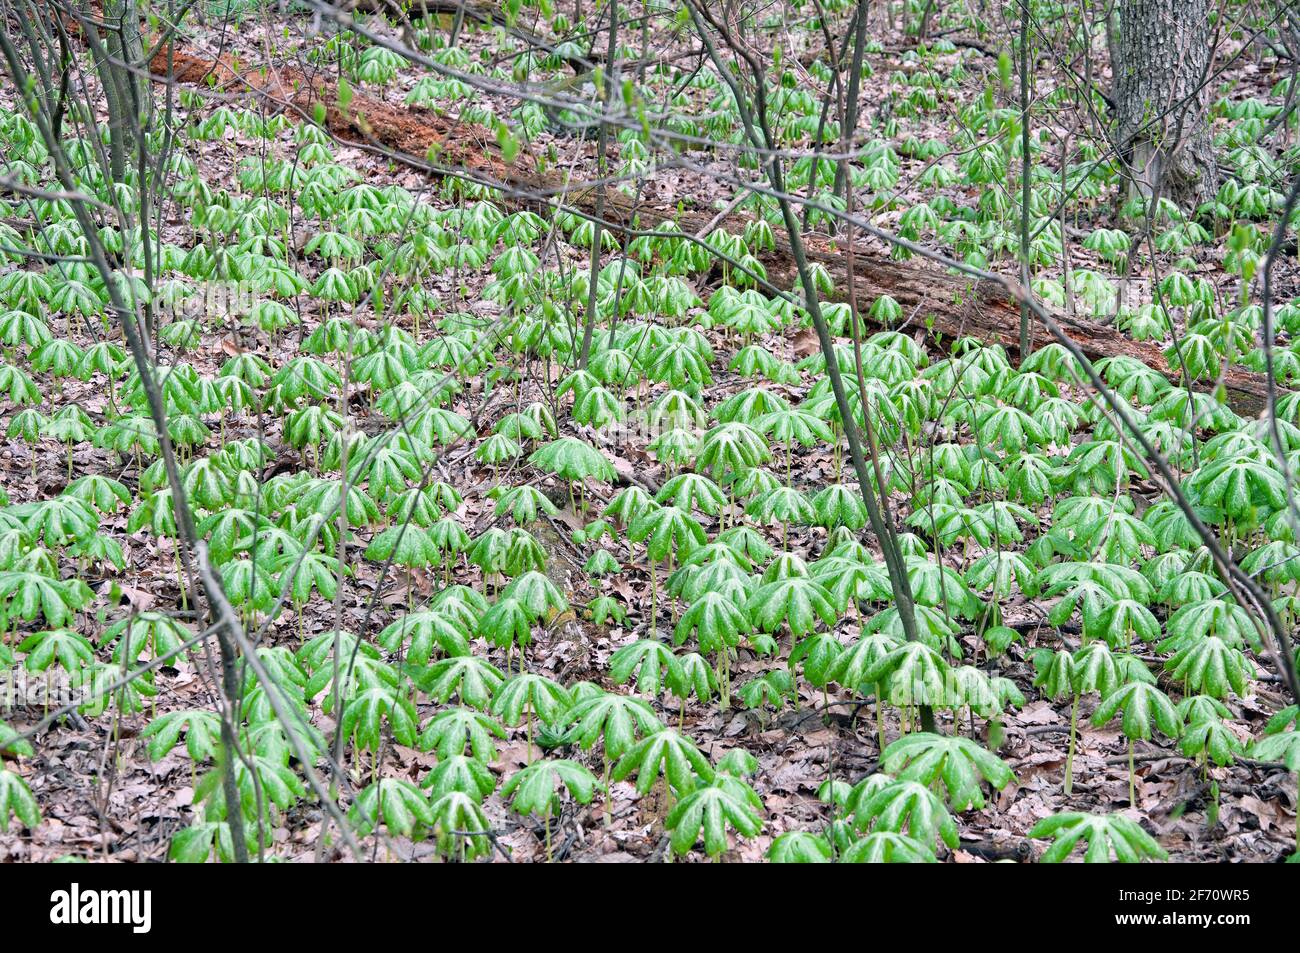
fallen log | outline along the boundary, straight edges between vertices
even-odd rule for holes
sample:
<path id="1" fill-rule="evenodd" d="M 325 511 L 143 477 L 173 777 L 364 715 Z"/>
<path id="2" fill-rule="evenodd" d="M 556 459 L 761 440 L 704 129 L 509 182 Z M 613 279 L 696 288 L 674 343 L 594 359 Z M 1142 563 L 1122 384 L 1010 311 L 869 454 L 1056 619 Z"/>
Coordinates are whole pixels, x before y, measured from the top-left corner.
<path id="1" fill-rule="evenodd" d="M 527 161 L 505 162 L 493 136 L 485 128 L 438 115 L 426 108 L 397 106 L 356 92 L 342 100 L 334 83 L 309 79 L 297 70 L 252 72 L 238 67 L 230 58 L 161 49 L 149 63 L 152 74 L 172 81 L 269 98 L 270 104 L 325 126 L 339 141 L 364 148 L 379 148 L 391 156 L 425 170 L 431 163 L 462 169 L 522 195 L 523 204 L 541 201 L 536 196 L 561 196 L 565 207 L 591 215 L 595 203 L 592 189 L 569 191 L 556 175 L 529 173 Z M 945 341 L 973 335 L 1015 353 L 1019 347 L 1020 305 L 997 283 L 954 274 L 927 263 L 900 262 L 855 248 L 853 283 L 859 309 L 864 315 L 877 296 L 890 295 L 914 316 L 914 325 Z M 1133 340 L 1112 327 L 1082 318 L 1053 314 L 1059 326 L 1091 360 L 1120 356 L 1133 357 L 1178 383 L 1180 374 L 1169 366 L 1159 345 Z M 687 235 L 707 227 L 714 219 L 713 211 L 634 203 L 613 189 L 606 198 L 604 221 L 625 229 L 651 231 L 672 221 Z M 1224 372 L 1222 382 L 1231 405 L 1239 414 L 1256 415 L 1265 407 L 1267 392 L 1265 376 L 1234 365 Z M 810 260 L 824 265 L 833 278 L 841 301 L 849 284 L 847 258 L 841 246 L 810 236 L 806 241 Z M 760 256 L 772 285 L 795 288 L 797 275 L 789 244 L 778 237 L 775 250 Z M 1032 342 L 1036 348 L 1054 340 L 1046 328 L 1037 323 L 1032 329 Z"/>
<path id="2" fill-rule="evenodd" d="M 996 282 L 977 282 L 968 277 L 949 274 L 934 266 L 898 263 L 890 259 L 856 252 L 854 282 L 859 307 L 863 312 L 879 295 L 888 294 L 902 304 L 905 313 L 917 312 L 916 322 L 950 341 L 969 335 L 1004 346 L 1010 353 L 1019 353 L 1020 305 Z M 1134 340 L 1112 326 L 1053 311 L 1053 319 L 1090 360 L 1121 356 L 1131 357 L 1160 372 L 1178 385 L 1182 375 L 1169 365 L 1160 346 Z M 1266 377 L 1235 364 L 1225 370 L 1222 381 L 1230 405 L 1239 414 L 1254 416 L 1264 409 L 1267 399 Z M 825 265 L 838 282 L 847 280 L 847 268 L 844 254 L 819 242 L 809 242 L 808 257 Z M 1037 321 L 1031 327 L 1031 342 L 1035 349 L 1056 341 L 1047 328 Z M 769 278 L 777 276 L 792 283 L 796 275 L 792 261 L 778 272 L 768 263 Z"/>
<path id="3" fill-rule="evenodd" d="M 297 69 L 255 71 L 240 66 L 230 55 L 213 55 L 163 48 L 154 53 L 149 65 L 151 74 L 176 83 L 201 86 L 213 92 L 264 98 L 277 112 L 284 112 L 297 119 L 320 123 L 344 144 L 363 147 L 381 145 L 401 158 L 418 163 L 422 169 L 434 161 L 459 167 L 501 180 L 512 174 L 486 128 L 441 116 L 427 109 L 399 107 L 356 92 L 343 100 L 336 84 L 308 77 Z"/>

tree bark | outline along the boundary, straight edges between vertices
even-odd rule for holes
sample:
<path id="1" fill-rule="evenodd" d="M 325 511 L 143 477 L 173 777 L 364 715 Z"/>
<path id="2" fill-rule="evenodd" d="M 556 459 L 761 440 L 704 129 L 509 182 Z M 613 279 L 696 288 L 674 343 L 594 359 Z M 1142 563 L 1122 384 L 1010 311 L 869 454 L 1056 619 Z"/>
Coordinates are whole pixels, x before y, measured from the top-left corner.
<path id="1" fill-rule="evenodd" d="M 1191 210 L 1214 196 L 1218 186 L 1214 152 L 1207 120 L 1209 75 L 1213 59 L 1210 0 L 1121 0 L 1119 12 L 1119 35 L 1113 47 L 1120 60 L 1113 64 L 1119 147 L 1132 175 L 1131 194 L 1145 198 L 1160 194 Z"/>

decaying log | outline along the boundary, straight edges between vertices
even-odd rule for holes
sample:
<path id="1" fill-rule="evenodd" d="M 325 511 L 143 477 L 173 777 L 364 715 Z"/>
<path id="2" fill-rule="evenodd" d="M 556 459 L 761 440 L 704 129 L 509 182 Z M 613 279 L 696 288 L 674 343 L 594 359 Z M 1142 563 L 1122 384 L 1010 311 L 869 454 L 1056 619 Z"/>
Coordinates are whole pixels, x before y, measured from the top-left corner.
<path id="1" fill-rule="evenodd" d="M 459 168 L 522 194 L 521 204 L 536 202 L 527 196 L 562 196 L 566 206 L 590 214 L 595 200 L 591 190 L 566 191 L 558 176 L 528 171 L 536 167 L 526 152 L 507 164 L 489 130 L 420 108 L 398 106 L 355 92 L 341 103 L 336 85 L 322 80 L 312 81 L 296 70 L 253 70 L 238 67 L 229 57 L 214 57 L 187 51 L 159 51 L 150 64 L 151 72 L 172 81 L 268 98 L 273 107 L 322 124 L 341 141 L 363 147 L 378 147 L 423 169 L 431 161 L 441 166 Z M 879 295 L 888 294 L 901 304 L 913 328 L 926 329 L 941 342 L 972 336 L 1018 350 L 1019 306 L 996 282 L 980 282 L 919 261 L 902 262 L 855 248 L 854 288 L 862 314 Z M 1177 382 L 1179 377 L 1157 345 L 1133 340 L 1112 327 L 1088 320 L 1055 314 L 1056 321 L 1090 359 L 1129 355 Z M 609 193 L 604 218 L 613 224 L 647 231 L 674 221 L 684 234 L 693 234 L 715 218 L 711 209 L 679 209 L 674 205 L 633 204 L 619 193 Z M 1266 401 L 1266 383 L 1263 375 L 1235 366 L 1225 372 L 1222 382 L 1234 410 L 1245 415 L 1259 414 Z M 809 238 L 808 257 L 828 268 L 841 301 L 849 281 L 843 245 Z M 760 256 L 771 282 L 780 288 L 796 287 L 795 268 L 789 245 L 778 237 L 775 250 Z M 1032 331 L 1035 348 L 1054 340 L 1040 324 Z"/>

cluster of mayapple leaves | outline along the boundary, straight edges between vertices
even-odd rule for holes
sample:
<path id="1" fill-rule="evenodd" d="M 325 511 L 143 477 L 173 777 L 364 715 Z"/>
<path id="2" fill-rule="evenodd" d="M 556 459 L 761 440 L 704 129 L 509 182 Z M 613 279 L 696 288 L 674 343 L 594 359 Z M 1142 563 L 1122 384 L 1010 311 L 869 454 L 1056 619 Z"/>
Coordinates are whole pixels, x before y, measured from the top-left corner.
<path id="1" fill-rule="evenodd" d="M 922 471 L 924 501 L 913 515 L 914 528 L 940 545 L 1020 542 L 1018 523 L 1033 523 L 1035 518 L 1024 506 L 994 498 L 1005 489 L 1017 493 L 1024 503 L 1040 503 L 1064 486 L 1078 495 L 1060 503 L 1046 544 L 1026 558 L 1014 553 L 985 554 L 967 573 L 967 587 L 917 552 L 910 553 L 910 573 L 919 592 L 935 592 L 974 612 L 973 590 L 992 590 L 1005 598 L 1014 584 L 1024 591 L 1066 596 L 1059 605 L 1081 612 L 1089 635 L 1119 649 L 1135 638 L 1159 641 L 1159 625 L 1130 583 L 1087 578 L 1077 571 L 1045 577 L 1053 559 L 1076 555 L 1140 563 L 1147 552 L 1157 551 L 1142 570 L 1164 557 L 1149 574 L 1169 590 L 1168 603 L 1180 597 L 1170 585 L 1180 559 L 1186 565 L 1205 560 L 1176 513 L 1151 507 L 1151 519 L 1136 520 L 1119 501 L 1105 513 L 1065 507 L 1091 489 L 1125 489 L 1132 478 L 1145 476 L 1142 465 L 1114 439 L 1095 440 L 1073 452 L 1064 466 L 1052 466 L 1036 449 L 1053 444 L 1080 420 L 1063 404 L 1047 406 L 1042 423 L 1024 409 L 1046 394 L 1048 402 L 1061 400 L 1052 390 L 1070 364 L 1047 349 L 1037 364 L 1008 380 L 991 349 L 959 348 L 961 363 L 939 362 L 921 375 L 931 393 L 918 396 L 914 385 L 922 360 L 897 341 L 885 338 L 868 347 L 870 381 L 895 389 L 873 403 L 887 425 L 894 416 L 902 430 L 912 430 L 936 404 L 935 392 L 953 380 L 960 383 L 965 406 L 952 419 L 971 428 L 980 442 L 995 452 L 933 453 L 931 465 Z M 309 170 L 300 181 L 283 167 L 249 169 L 240 181 L 249 192 L 297 192 L 299 203 L 320 221 L 336 218 L 344 231 L 322 231 L 310 240 L 305 251 L 329 266 L 309 285 L 266 251 L 276 251 L 276 215 L 257 211 L 262 204 L 208 194 L 197 180 L 186 184 L 190 201 L 208 200 L 218 212 L 195 220 L 212 234 L 241 238 L 233 256 L 212 256 L 196 245 L 198 253 L 164 249 L 158 261 L 172 264 L 176 273 L 192 279 L 229 274 L 249 275 L 273 296 L 252 309 L 253 320 L 264 330 L 275 331 L 295 321 L 296 314 L 276 299 L 307 291 L 322 301 L 348 303 L 373 288 L 372 272 L 355 266 L 372 251 L 385 254 L 383 236 L 397 231 L 396 223 L 410 204 L 399 192 L 358 185 L 345 191 L 341 203 L 328 200 L 351 172 L 334 165 L 325 145 L 305 127 L 301 139 Z M 427 437 L 422 443 L 393 439 L 370 454 L 351 435 L 328 444 L 341 433 L 327 406 L 339 384 L 336 368 L 306 359 L 271 379 L 266 405 L 286 415 L 286 434 L 292 445 L 318 451 L 321 465 L 337 469 L 350 452 L 357 461 L 354 486 L 344 504 L 358 527 L 374 523 L 384 502 L 399 525 L 377 535 L 370 555 L 409 568 L 447 565 L 472 547 L 463 530 L 441 517 L 459 504 L 455 489 L 411 487 L 431 448 L 466 436 L 463 418 L 438 406 L 421 413 L 417 431 Z M 825 393 L 809 395 L 809 409 L 791 408 L 780 395 L 750 394 L 719 414 L 719 429 L 737 422 L 767 439 L 756 440 L 739 428 L 705 435 L 696 451 L 685 436 L 662 442 L 663 459 L 697 481 L 676 486 L 669 505 L 642 519 L 633 542 L 649 541 L 653 562 L 685 559 L 693 546 L 704 550 L 691 510 L 711 516 L 706 507 L 719 507 L 725 492 L 740 484 L 733 496 L 751 497 L 752 518 L 782 525 L 858 529 L 864 518 L 859 502 L 837 485 L 807 502 L 790 486 L 768 485 L 758 476 L 744 473 L 766 460 L 766 440 L 784 445 L 787 451 L 833 439 L 834 413 L 825 413 Z M 329 599 L 336 569 L 329 555 L 328 528 L 292 514 L 286 528 L 238 512 L 238 503 L 265 489 L 269 498 L 305 508 L 331 502 L 328 488 L 274 485 L 268 488 L 250 486 L 250 476 L 265 464 L 265 447 L 246 444 L 229 453 L 186 461 L 186 493 L 205 511 L 214 551 L 223 555 L 223 575 L 241 608 L 264 612 L 275 605 L 268 593 L 291 593 L 294 604 L 304 603 L 314 588 Z M 1160 387 L 1162 381 L 1123 365 L 1119 359 L 1106 371 L 1132 389 L 1127 398 L 1153 407 L 1142 423 L 1185 459 L 1195 438 L 1181 430 L 1189 419 L 1206 420 L 1224 439 L 1211 453 L 1212 440 L 1207 442 L 1206 459 L 1217 464 L 1196 474 L 1190 487 L 1198 505 L 1232 531 L 1269 535 L 1270 539 L 1251 554 L 1278 587 L 1290 583 L 1294 544 L 1276 519 L 1280 508 L 1277 470 L 1259 450 L 1263 442 L 1223 407 Z M 27 348 L 31 369 L 54 379 L 103 375 L 111 387 L 124 376 L 122 355 L 107 344 L 84 351 L 53 335 L 40 316 L 44 308 L 83 315 L 102 314 L 105 293 L 90 275 L 60 275 L 51 281 L 30 271 L 7 276 L 3 292 L 12 310 L 5 315 L 0 334 L 7 346 Z M 107 478 L 91 477 L 63 502 L 46 501 L 31 512 L 12 513 L 22 525 L 12 527 L 14 548 L 28 561 L 12 563 L 26 577 L 5 580 L 6 590 L 22 619 L 33 620 L 39 608 L 47 625 L 59 625 L 60 606 L 73 607 L 80 593 L 58 591 L 68 585 L 53 574 L 23 568 L 43 565 L 38 550 L 69 543 L 92 548 L 69 554 L 115 566 L 112 540 L 95 533 L 95 514 L 83 512 L 71 500 L 90 501 L 101 513 L 124 495 Z M 391 330 L 376 337 L 339 320 L 324 323 L 312 336 L 316 353 L 357 357 L 356 380 L 372 385 L 380 408 L 394 418 L 418 403 L 422 375 L 443 367 L 469 371 L 477 362 L 469 359 L 476 342 L 475 330 L 459 320 L 443 322 L 443 335 L 427 356 Z M 585 408 L 573 410 L 576 421 L 597 426 L 612 419 L 608 386 L 619 392 L 644 380 L 666 384 L 679 393 L 687 413 L 676 419 L 693 420 L 689 404 L 710 381 L 711 352 L 700 337 L 657 338 L 650 325 L 619 332 L 625 336 L 592 358 L 598 381 L 572 380 L 570 386 Z M 736 643 L 745 625 L 765 634 L 784 626 L 797 636 L 811 633 L 818 617 L 829 623 L 828 608 L 848 605 L 873 589 L 843 579 L 862 574 L 878 587 L 878 568 L 867 564 L 846 573 L 837 565 L 836 585 L 821 586 L 829 596 L 847 592 L 850 598 L 825 599 L 786 558 L 776 560 L 755 592 L 767 590 L 763 598 L 745 601 L 746 612 L 737 620 L 734 601 L 713 606 L 699 601 L 682 617 L 693 619 L 683 638 L 702 632 L 700 646 Z M 1248 665 L 1239 649 L 1252 630 L 1240 622 L 1240 610 L 1221 597 L 1222 589 L 1210 572 L 1191 570 L 1205 579 L 1195 611 L 1168 624 L 1171 639 L 1188 632 L 1191 645 L 1169 647 L 1171 669 L 1190 689 L 1204 689 L 1214 700 L 1241 688 Z M 692 259 L 691 244 L 667 239 L 635 250 L 642 260 L 656 261 L 656 274 L 643 279 L 635 261 L 617 262 L 601 270 L 598 298 L 604 315 L 630 311 L 681 317 L 700 303 L 677 275 L 702 270 L 709 262 Z M 454 265 L 477 267 L 487 263 L 486 241 L 536 235 L 538 226 L 523 216 L 504 216 L 482 201 L 452 217 L 418 216 L 422 234 L 392 253 L 392 259 L 422 262 L 412 273 Z M 254 406 L 261 377 L 271 370 L 244 354 L 213 382 L 206 382 L 182 363 L 168 377 L 166 396 L 172 416 L 172 438 L 182 449 L 201 445 L 208 436 L 203 417 Z M 780 300 L 724 287 L 709 302 L 708 319 L 747 340 L 780 330 L 793 316 Z M 101 437 L 76 407 L 62 409 L 48 421 L 34 408 L 20 412 L 10 424 L 10 434 L 34 443 L 46 437 L 68 445 L 70 466 L 72 445 Z M 1223 319 L 1226 330 L 1216 337 L 1213 316 L 1205 316 L 1177 357 L 1190 363 L 1193 376 L 1208 372 L 1223 354 L 1238 346 L 1231 330 L 1256 319 L 1246 308 Z M 128 375 L 122 396 L 138 413 L 105 426 L 102 445 L 127 454 L 154 455 L 158 438 L 142 414 L 140 385 Z M 564 438 L 536 451 L 531 462 L 566 479 L 611 478 L 578 441 Z M 503 544 L 494 536 L 481 544 L 483 572 L 516 576 L 537 564 L 536 548 L 518 526 Z M 788 385 L 802 370 L 816 372 L 816 360 L 797 370 L 780 362 L 760 346 L 747 344 L 736 356 L 731 369 Z M 169 500 L 157 469 L 141 483 L 154 497 L 131 513 L 133 523 L 162 535 L 175 535 Z M 49 629 L 22 651 L 38 662 L 56 659 L 70 670 L 88 655 L 75 636 Z M 760 219 L 743 239 L 718 232 L 709 244 L 753 273 L 752 250 L 770 244 L 770 226 Z M 515 487 L 498 499 L 498 508 L 520 524 L 532 523 L 550 501 Z M 499 256 L 492 268 L 504 285 L 530 272 L 533 263 L 523 247 L 515 244 Z M 16 403 L 36 404 L 42 398 L 30 376 L 14 365 L 5 364 L 3 384 Z M 383 83 L 394 65 L 373 48 L 364 52 L 351 67 L 362 81 Z M 1191 308 L 1205 301 L 1175 271 L 1160 287 L 1170 307 Z M 518 433 L 510 423 L 493 435 L 496 445 L 479 459 L 499 464 L 520 455 L 507 453 L 528 427 L 520 422 Z M 792 662 L 811 659 L 817 671 L 827 671 L 835 651 L 825 638 L 805 641 L 791 656 Z M 540 354 L 555 346 L 555 335 L 540 321 L 515 333 L 522 349 Z M 231 124 L 248 129 L 252 114 L 217 110 L 199 131 L 206 138 L 220 138 Z M 789 694 L 788 684 L 768 675 L 743 688 L 741 696 L 760 703 Z M 264 532 L 274 565 L 296 567 L 282 586 L 248 555 L 256 555 Z M 412 283 L 394 298 L 417 320 L 431 310 Z M 324 552 L 292 547 L 276 529 L 325 537 Z M 514 621 L 513 632 L 523 634 L 524 603 L 511 594 L 492 607 L 520 605 L 496 614 Z M 179 350 L 184 348 L 195 330 L 176 321 L 164 329 L 164 339 Z M 526 439 L 539 440 L 548 428 L 556 436 L 554 423 L 535 407 Z M 865 175 L 898 162 L 886 148 L 873 150 Z M 939 224 L 917 212 L 905 226 L 918 234 Z M 929 635 L 940 647 L 950 635 L 937 621 L 926 621 Z M 844 309 L 829 312 L 837 331 L 848 331 L 852 316 Z M 706 485 L 691 466 L 737 478 Z M 573 243 L 582 245 L 584 222 L 562 222 Z M 974 509 L 956 503 L 974 491 L 991 497 Z M 446 237 L 451 222 L 472 241 L 457 244 Z M 996 451 L 1017 457 L 1004 477 Z M 1007 635 L 1000 627 L 988 631 L 991 648 Z M 814 163 L 804 174 L 821 182 L 826 173 Z M 607 572 L 613 557 L 602 549 L 597 565 Z M 873 317 L 888 319 L 890 310 L 884 298 Z M 918 108 L 933 108 L 923 95 L 908 98 Z M 505 289 L 503 300 L 518 301 L 519 289 Z M 269 123 L 256 130 L 264 135 L 279 131 Z M 794 114 L 809 114 L 793 96 Z M 65 210 L 54 207 L 49 216 L 67 218 Z M 1145 699 L 1148 690 L 1134 687 L 1129 692 Z M 1098 239 L 1099 251 L 1118 246 Z M 1177 583 L 1185 589 L 1196 584 L 1195 578 Z M 1284 412 L 1293 417 L 1296 408 L 1284 402 Z M 1162 706 L 1145 704 L 1135 707 L 1163 711 Z M 732 275 L 741 284 L 745 269 Z M 1244 167 L 1249 155 L 1234 159 Z M 1068 524 L 1090 517 L 1077 528 Z M 693 568 L 708 569 L 702 560 Z"/>

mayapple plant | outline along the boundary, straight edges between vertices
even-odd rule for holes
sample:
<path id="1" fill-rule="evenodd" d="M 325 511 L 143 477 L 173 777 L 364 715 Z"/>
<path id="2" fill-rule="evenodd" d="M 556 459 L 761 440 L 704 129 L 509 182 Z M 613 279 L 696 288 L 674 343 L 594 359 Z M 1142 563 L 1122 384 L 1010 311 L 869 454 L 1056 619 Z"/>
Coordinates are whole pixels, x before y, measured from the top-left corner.
<path id="1" fill-rule="evenodd" d="M 949 736 L 918 732 L 904 737 L 890 744 L 881 758 L 881 768 L 900 780 L 917 781 L 928 787 L 940 780 L 946 792 L 949 808 L 959 811 L 983 807 L 985 803 L 981 782 L 986 782 L 996 789 L 1004 788 L 1015 780 L 1013 772 L 1002 760 L 971 740 L 960 736 Z"/>
<path id="2" fill-rule="evenodd" d="M 1128 740 L 1129 797 L 1131 806 L 1136 806 L 1134 757 L 1134 740 L 1149 740 L 1156 730 L 1175 740 L 1181 735 L 1182 725 L 1173 704 L 1164 692 L 1148 681 L 1136 680 L 1126 683 L 1105 696 L 1093 715 L 1092 723 L 1100 727 L 1122 712 L 1121 729 Z"/>
<path id="3" fill-rule="evenodd" d="M 763 803 L 751 786 L 741 779 L 719 772 L 710 783 L 699 785 L 683 797 L 668 814 L 664 824 L 671 833 L 670 844 L 673 852 L 686 855 L 702 838 L 706 854 L 716 860 L 728 847 L 726 832 L 728 825 L 744 837 L 756 837 L 762 830 Z"/>
<path id="4" fill-rule="evenodd" d="M 1168 854 L 1138 823 L 1120 814 L 1100 815 L 1077 812 L 1066 812 L 1042 819 L 1031 830 L 1029 836 L 1035 838 L 1051 838 L 1053 842 L 1040 858 L 1041 863 L 1062 863 L 1080 842 L 1086 843 L 1085 863 L 1107 863 L 1112 856 L 1121 863 L 1139 863 L 1146 859 L 1167 860 Z"/>
<path id="5" fill-rule="evenodd" d="M 578 804 L 588 804 L 592 800 L 597 780 L 587 768 L 574 761 L 541 759 L 526 766 L 509 779 L 502 789 L 503 797 L 508 798 L 512 810 L 520 814 L 542 815 L 545 832 L 547 861 L 552 860 L 552 843 L 551 818 L 558 803 L 560 789 L 566 789 Z"/>
<path id="6" fill-rule="evenodd" d="M 510 726 L 525 724 L 528 748 L 528 757 L 531 762 L 533 741 L 534 716 L 548 727 L 553 728 L 559 724 L 567 711 L 573 706 L 573 698 L 565 688 L 547 677 L 529 672 L 520 672 L 499 685 L 495 691 L 491 709 L 493 716 Z"/>

